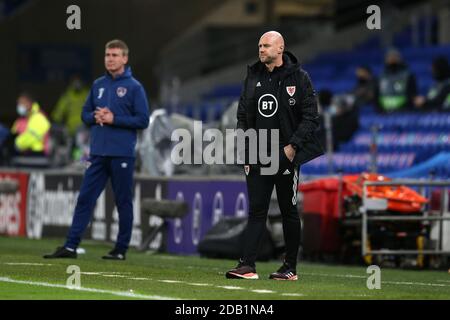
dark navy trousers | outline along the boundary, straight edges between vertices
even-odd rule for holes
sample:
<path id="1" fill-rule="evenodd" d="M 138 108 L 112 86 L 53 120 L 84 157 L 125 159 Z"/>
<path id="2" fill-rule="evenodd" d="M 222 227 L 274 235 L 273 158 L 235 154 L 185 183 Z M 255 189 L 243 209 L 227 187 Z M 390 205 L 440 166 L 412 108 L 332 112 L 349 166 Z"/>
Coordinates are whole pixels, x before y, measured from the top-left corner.
<path id="1" fill-rule="evenodd" d="M 71 227 L 66 240 L 65 247 L 74 249 L 78 247 L 82 236 L 89 223 L 98 198 L 104 189 L 109 178 L 110 178 L 119 215 L 119 230 L 116 245 L 116 249 L 125 252 L 128 248 L 132 233 L 133 219 L 133 176 L 135 159 L 130 157 L 120 157 L 93 156 L 89 159 L 90 165 L 86 171 L 84 177 L 76 205 Z"/>

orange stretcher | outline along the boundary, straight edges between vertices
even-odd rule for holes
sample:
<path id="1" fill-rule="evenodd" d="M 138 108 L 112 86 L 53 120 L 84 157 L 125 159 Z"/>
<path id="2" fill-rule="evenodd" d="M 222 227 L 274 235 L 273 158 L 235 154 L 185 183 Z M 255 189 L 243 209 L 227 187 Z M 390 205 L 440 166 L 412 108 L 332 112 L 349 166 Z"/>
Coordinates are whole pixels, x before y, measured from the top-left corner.
<path id="1" fill-rule="evenodd" d="M 388 199 L 388 210 L 396 211 L 406 213 L 420 212 L 424 204 L 428 202 L 428 200 L 412 189 L 404 186 L 367 186 L 367 197 L 372 198 Z M 358 175 L 349 175 L 343 177 L 345 188 L 349 191 L 362 197 L 363 185 L 364 181 L 391 181 L 391 179 L 378 174 L 368 173 L 362 173 Z"/>

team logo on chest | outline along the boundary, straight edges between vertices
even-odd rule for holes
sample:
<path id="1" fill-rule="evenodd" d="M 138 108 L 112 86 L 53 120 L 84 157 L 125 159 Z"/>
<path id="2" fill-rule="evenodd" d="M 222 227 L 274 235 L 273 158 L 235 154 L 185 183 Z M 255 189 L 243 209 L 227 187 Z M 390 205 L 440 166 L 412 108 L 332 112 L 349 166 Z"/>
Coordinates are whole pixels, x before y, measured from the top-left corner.
<path id="1" fill-rule="evenodd" d="M 268 118 L 273 116 L 277 111 L 278 107 L 278 102 L 275 96 L 271 94 L 265 94 L 259 98 L 258 103 L 258 110 L 261 115 Z"/>
<path id="2" fill-rule="evenodd" d="M 117 96 L 121 98 L 125 96 L 127 92 L 127 89 L 123 87 L 118 87 L 116 91 L 117 95 Z"/>
<path id="3" fill-rule="evenodd" d="M 287 92 L 291 97 L 295 94 L 296 90 L 296 86 L 287 86 L 286 88 Z"/>
<path id="4" fill-rule="evenodd" d="M 102 87 L 103 88 L 99 88 L 98 94 L 97 98 L 100 99 L 102 98 L 103 94 L 105 89 Z"/>

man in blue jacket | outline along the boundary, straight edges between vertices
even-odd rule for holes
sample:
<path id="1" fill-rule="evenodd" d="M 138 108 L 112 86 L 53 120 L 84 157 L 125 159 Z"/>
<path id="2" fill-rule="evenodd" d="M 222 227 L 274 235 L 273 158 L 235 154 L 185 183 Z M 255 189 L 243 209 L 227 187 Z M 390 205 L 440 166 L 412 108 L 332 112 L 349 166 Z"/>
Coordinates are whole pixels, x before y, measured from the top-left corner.
<path id="1" fill-rule="evenodd" d="M 131 237 L 133 221 L 133 176 L 137 130 L 147 128 L 149 121 L 149 109 L 145 91 L 142 85 L 132 77 L 131 69 L 126 65 L 128 61 L 128 47 L 122 40 L 114 40 L 106 43 L 105 54 L 105 62 L 106 74 L 95 81 L 91 89 L 81 115 L 83 122 L 90 127 L 90 157 L 78 198 L 72 223 L 64 246 L 57 248 L 54 253 L 44 256 L 44 258 L 77 258 L 76 250 L 81 240 L 82 235 L 89 223 L 98 197 L 105 188 L 108 178 L 111 178 L 111 182 L 119 215 L 119 230 L 115 248 L 102 258 L 125 261 L 125 256 Z"/>

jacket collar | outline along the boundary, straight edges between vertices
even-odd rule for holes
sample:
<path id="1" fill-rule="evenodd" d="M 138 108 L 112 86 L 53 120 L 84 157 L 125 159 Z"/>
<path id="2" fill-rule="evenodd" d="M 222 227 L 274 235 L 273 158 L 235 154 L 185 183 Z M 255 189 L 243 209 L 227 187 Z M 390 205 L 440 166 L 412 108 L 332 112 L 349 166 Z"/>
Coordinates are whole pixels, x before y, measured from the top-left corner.
<path id="1" fill-rule="evenodd" d="M 132 73 L 131 68 L 130 66 L 125 66 L 125 69 L 123 73 L 117 77 L 115 78 L 112 77 L 110 73 L 106 71 L 106 76 L 109 78 L 113 80 L 117 80 L 124 79 L 132 77 Z"/>
<path id="2" fill-rule="evenodd" d="M 283 54 L 283 65 L 282 67 L 284 71 L 282 74 L 286 76 L 294 72 L 299 69 L 300 65 L 297 58 L 290 52 L 286 50 Z M 254 65 L 249 66 L 249 70 L 252 72 L 260 72 L 264 70 L 264 68 L 266 68 L 264 64 L 258 60 L 258 61 L 253 64 Z"/>

